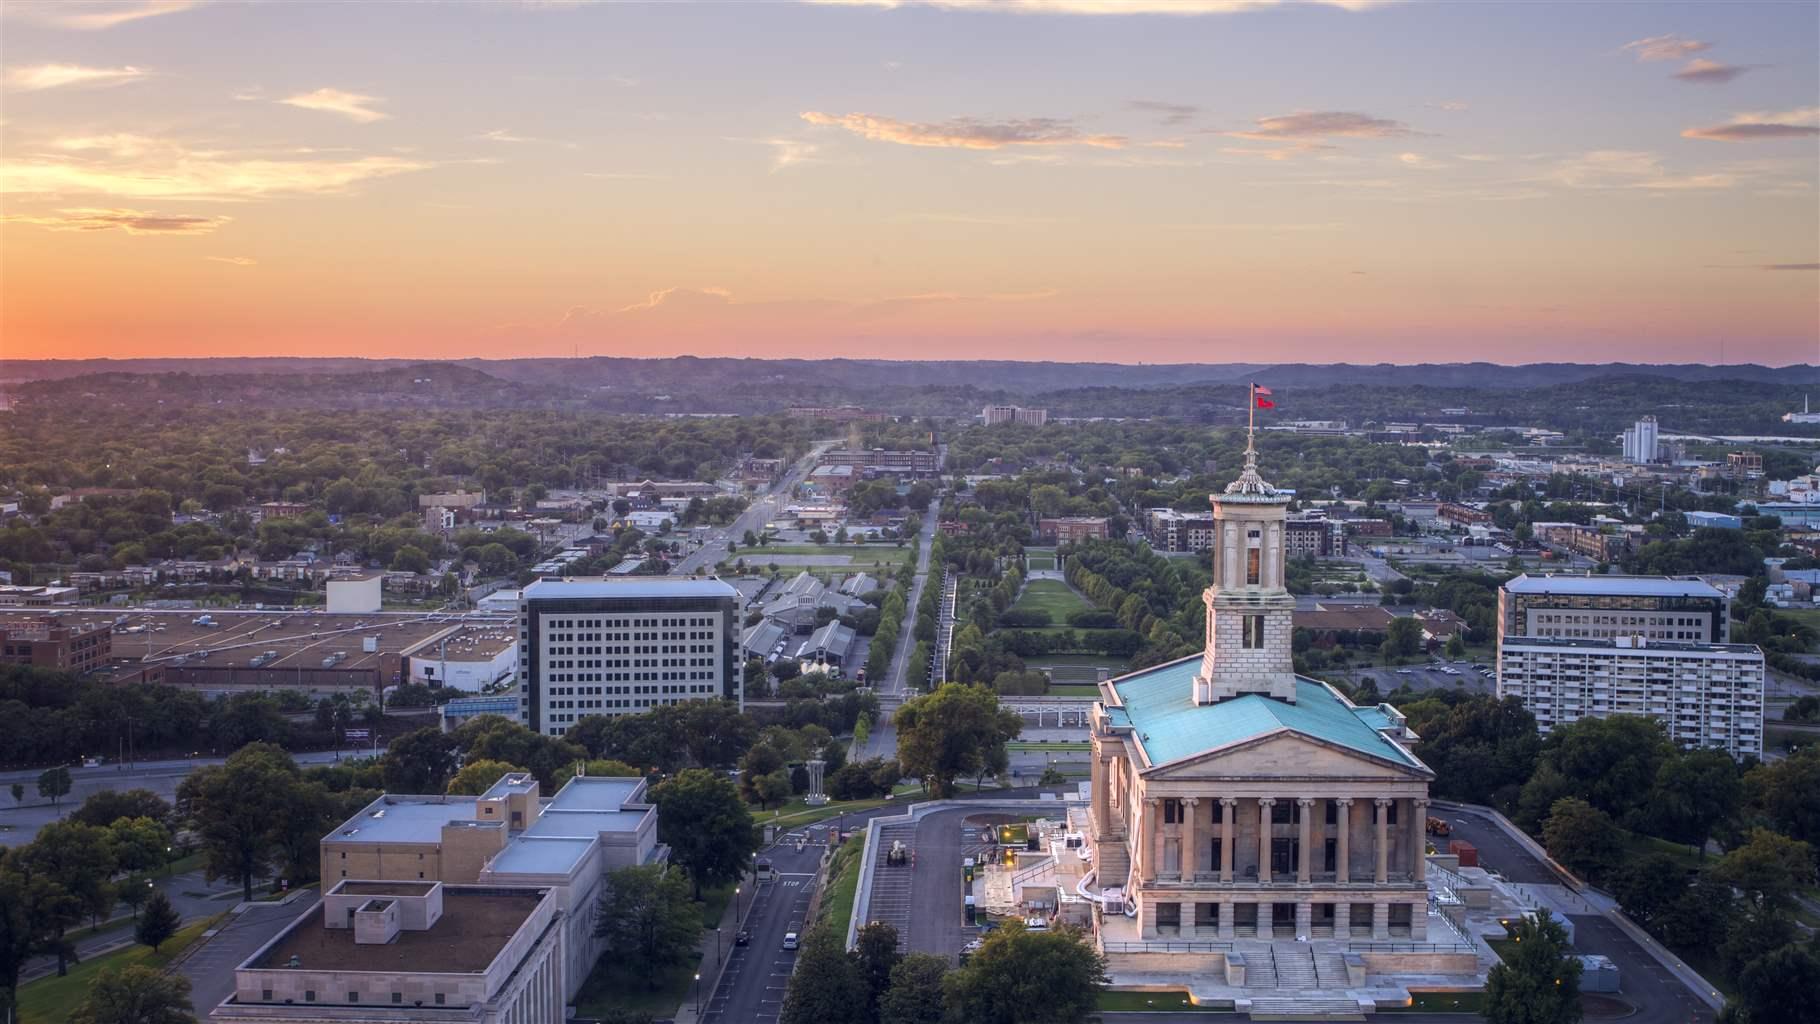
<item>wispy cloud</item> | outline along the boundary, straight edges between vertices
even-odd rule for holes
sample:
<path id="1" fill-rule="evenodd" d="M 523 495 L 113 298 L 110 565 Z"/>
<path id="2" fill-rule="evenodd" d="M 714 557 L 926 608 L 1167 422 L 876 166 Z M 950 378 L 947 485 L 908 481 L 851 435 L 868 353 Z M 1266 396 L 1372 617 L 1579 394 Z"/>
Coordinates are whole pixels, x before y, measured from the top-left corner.
<path id="1" fill-rule="evenodd" d="M 781 137 L 758 140 L 770 148 L 772 155 L 771 172 L 775 173 L 793 167 L 818 161 L 819 145 L 801 140 Z"/>
<path id="2" fill-rule="evenodd" d="M 1131 109 L 1153 115 L 1157 118 L 1158 123 L 1167 126 L 1179 126 L 1191 122 L 1201 111 L 1200 106 L 1143 99 L 1129 101 L 1128 105 Z"/>
<path id="3" fill-rule="evenodd" d="M 800 115 L 803 120 L 813 125 L 840 127 L 868 139 L 910 146 L 988 150 L 1012 147 L 1082 146 L 1113 149 L 1124 148 L 1130 142 L 1125 136 L 1084 133 L 1066 119 L 1034 118 L 999 121 L 988 121 L 972 118 L 958 118 L 936 123 L 919 123 L 860 113 L 840 115 L 808 110 Z"/>
<path id="4" fill-rule="evenodd" d="M 1449 166 L 1446 162 L 1437 160 L 1414 152 L 1405 152 L 1398 155 L 1399 162 L 1406 166 L 1416 169 L 1425 170 L 1441 169 Z"/>
<path id="5" fill-rule="evenodd" d="M 392 115 L 372 109 L 370 105 L 381 101 L 373 97 L 327 87 L 289 97 L 277 102 L 307 110 L 339 114 L 360 123 L 371 123 L 387 119 Z"/>
<path id="6" fill-rule="evenodd" d="M 142 78 L 148 73 L 136 67 L 101 68 L 70 64 L 53 63 L 7 69 L 4 77 L 5 85 L 10 89 L 21 91 L 35 91 L 72 86 L 114 86 Z"/>
<path id="7" fill-rule="evenodd" d="M 1359 11 L 1387 5 L 1391 0 L 805 0 L 809 3 L 826 6 L 865 7 L 888 9 L 919 6 L 961 11 L 984 11 L 1025 14 L 1092 15 L 1166 15 L 1185 16 L 1242 13 L 1289 5 L 1294 2 Z"/>
<path id="8" fill-rule="evenodd" d="M 1636 40 L 1624 45 L 1620 50 L 1632 53 L 1640 61 L 1668 61 L 1684 59 L 1696 53 L 1710 49 L 1712 43 L 1688 38 L 1673 34 L 1669 34 Z"/>
<path id="9" fill-rule="evenodd" d="M 1448 112 L 1463 112 L 1470 109 L 1469 103 L 1461 101 L 1439 101 L 1424 104 L 1428 107 Z"/>
<path id="10" fill-rule="evenodd" d="M 1398 121 L 1370 116 L 1362 113 L 1341 111 L 1299 111 L 1291 114 L 1259 118 L 1252 129 L 1224 132 L 1228 136 L 1264 141 L 1301 138 L 1340 137 L 1367 138 L 1405 137 L 1422 134 Z"/>
<path id="11" fill-rule="evenodd" d="M 527 143 L 541 141 L 534 138 L 518 135 L 506 129 L 495 129 L 472 136 L 473 139 L 510 143 Z"/>
<path id="12" fill-rule="evenodd" d="M 1731 173 L 1715 173 L 1688 175 L 1672 173 L 1663 165 L 1659 155 L 1647 151 L 1600 150 L 1588 152 L 1559 162 L 1540 179 L 1553 184 L 1579 189 L 1641 190 L 1660 192 L 1725 189 L 1738 184 L 1738 176 Z"/>
<path id="13" fill-rule="evenodd" d="M 141 19 L 182 12 L 201 6 L 199 0 L 119 0 L 115 2 L 79 2 L 64 0 L 64 2 L 43 4 L 9 4 L 3 9 L 7 15 L 51 26 L 86 31 L 102 30 Z"/>
<path id="14" fill-rule="evenodd" d="M 1744 142 L 1820 136 L 1820 106 L 1780 112 L 1750 112 L 1737 114 L 1728 124 L 1689 128 L 1681 133 L 1684 138 L 1732 142 Z"/>
<path id="15" fill-rule="evenodd" d="M 428 161 L 391 156 L 370 156 L 335 159 L 296 159 L 209 149 L 193 149 L 180 141 L 125 134 L 66 138 L 53 141 L 46 151 L 0 158 L 0 192 L 15 194 L 102 194 L 122 197 L 228 201 L 258 199 L 287 194 L 331 194 L 345 192 L 362 182 L 432 167 Z"/>
<path id="16" fill-rule="evenodd" d="M 649 311 L 665 305 L 700 305 L 704 303 L 715 305 L 724 305 L 732 302 L 732 293 L 727 289 L 715 285 L 698 288 L 673 287 L 650 293 L 645 301 L 622 307 L 615 311 L 622 314 Z"/>
<path id="17" fill-rule="evenodd" d="M 236 256 L 208 256 L 206 260 L 238 266 L 252 266 L 257 264 L 256 260 L 250 257 Z"/>
<path id="18" fill-rule="evenodd" d="M 1334 151 L 1341 148 L 1330 144 L 1304 141 L 1283 146 L 1266 148 L 1248 147 L 1223 147 L 1220 152 L 1228 155 L 1277 161 L 1286 161 L 1329 151 Z"/>
<path id="19" fill-rule="evenodd" d="M 1748 71 L 1753 70 L 1755 66 L 1730 65 L 1704 58 L 1698 58 L 1691 61 L 1681 69 L 1675 72 L 1672 77 L 1685 82 L 1700 84 L 1719 84 L 1728 83 Z"/>
<path id="20" fill-rule="evenodd" d="M 9 222 L 30 224 L 57 231 L 102 231 L 118 229 L 132 235 L 166 234 L 181 234 L 194 235 L 211 233 L 231 219 L 227 217 L 163 214 L 127 209 L 78 208 L 57 210 L 53 213 L 33 215 L 6 215 L 0 219 Z"/>

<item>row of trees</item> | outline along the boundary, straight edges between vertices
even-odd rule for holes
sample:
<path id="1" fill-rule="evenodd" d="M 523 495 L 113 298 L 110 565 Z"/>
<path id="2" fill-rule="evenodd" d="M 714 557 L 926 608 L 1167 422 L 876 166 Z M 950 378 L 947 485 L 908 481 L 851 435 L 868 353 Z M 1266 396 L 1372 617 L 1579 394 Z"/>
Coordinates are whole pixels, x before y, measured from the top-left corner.
<path id="1" fill-rule="evenodd" d="M 925 953 L 899 954 L 896 929 L 875 922 L 858 929 L 855 950 L 848 952 L 834 923 L 823 923 L 806 936 L 780 1012 L 780 1024 L 1024 1024 L 1080 1024 L 1094 1017 L 1106 978 L 1106 962 L 1085 936 L 1070 928 L 1029 933 L 1015 920 L 991 932 L 961 967 L 951 968 L 946 957 Z"/>

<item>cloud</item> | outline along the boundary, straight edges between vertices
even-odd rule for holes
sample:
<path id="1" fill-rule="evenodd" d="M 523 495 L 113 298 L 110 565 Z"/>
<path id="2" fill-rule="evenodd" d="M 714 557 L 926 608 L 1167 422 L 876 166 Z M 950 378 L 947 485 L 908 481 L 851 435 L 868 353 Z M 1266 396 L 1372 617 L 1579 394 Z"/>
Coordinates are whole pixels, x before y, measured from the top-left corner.
<path id="1" fill-rule="evenodd" d="M 1172 103 L 1160 101 L 1139 99 L 1130 101 L 1127 106 L 1134 110 L 1156 115 L 1159 123 L 1168 126 L 1176 126 L 1188 123 L 1202 110 L 1196 105 Z"/>
<path id="2" fill-rule="evenodd" d="M 1398 155 L 1398 160 L 1406 166 L 1417 169 L 1428 170 L 1444 168 L 1448 166 L 1445 162 L 1436 160 L 1414 152 L 1405 152 Z"/>
<path id="3" fill-rule="evenodd" d="M 285 98 L 276 102 L 303 109 L 340 114 L 360 123 L 370 123 L 387 119 L 392 115 L 371 109 L 369 105 L 381 101 L 373 97 L 346 92 L 338 89 L 324 87 L 311 92 Z"/>
<path id="4" fill-rule="evenodd" d="M 5 83 L 8 88 L 20 91 L 37 91 L 68 86 L 110 86 L 122 84 L 144 77 L 146 72 L 136 67 L 100 68 L 69 64 L 44 64 L 10 69 L 5 74 Z"/>
<path id="5" fill-rule="evenodd" d="M 1424 104 L 1428 107 L 1448 112 L 1463 112 L 1470 109 L 1469 104 L 1462 101 L 1440 101 Z"/>
<path id="6" fill-rule="evenodd" d="M 1670 34 L 1641 39 L 1626 44 L 1620 49 L 1633 53 L 1638 61 L 1668 61 L 1684 59 L 1696 53 L 1710 49 L 1712 43 L 1684 38 L 1678 35 Z"/>
<path id="7" fill-rule="evenodd" d="M 0 217 L 4 221 L 30 224 L 60 231 L 100 231 L 118 229 L 134 235 L 159 234 L 209 234 L 232 218 L 152 213 L 129 209 L 103 209 L 79 208 L 58 210 L 54 214 L 34 215 L 12 215 Z"/>
<path id="8" fill-rule="evenodd" d="M 478 140 L 514 143 L 525 143 L 541 141 L 530 137 L 520 136 L 505 129 L 494 129 L 471 137 Z"/>
<path id="9" fill-rule="evenodd" d="M 121 0 L 121 2 L 69 2 L 35 5 L 13 4 L 4 9 L 8 15 L 56 27 L 88 31 L 103 30 L 140 19 L 181 12 L 200 6 L 199 0 Z"/>
<path id="10" fill-rule="evenodd" d="M 919 6 L 958 11 L 988 11 L 996 13 L 1078 15 L 1166 15 L 1185 16 L 1250 12 L 1288 5 L 1293 0 L 805 0 L 816 5 L 890 9 Z M 1391 0 L 1304 0 L 1308 5 L 1329 6 L 1352 11 L 1360 11 L 1387 5 Z"/>
<path id="11" fill-rule="evenodd" d="M 1681 137 L 1715 141 L 1740 142 L 1820 136 L 1820 106 L 1782 112 L 1749 112 L 1735 115 L 1731 122 L 1723 125 L 1690 128 L 1683 131 Z"/>
<path id="12" fill-rule="evenodd" d="M 1730 188 L 1738 183 L 1738 177 L 1730 172 L 1695 175 L 1670 174 L 1656 154 L 1644 151 L 1598 150 L 1562 161 L 1544 175 L 1542 180 L 1567 187 L 1581 189 L 1642 190 L 1659 192 L 1722 189 Z"/>
<path id="13" fill-rule="evenodd" d="M 816 144 L 788 138 L 773 138 L 758 141 L 772 149 L 772 159 L 771 172 L 775 173 L 795 166 L 817 162 L 817 157 L 820 147 Z"/>
<path id="14" fill-rule="evenodd" d="M 340 194 L 361 182 L 429 168 L 430 162 L 393 156 L 373 156 L 326 159 L 275 158 L 257 153 L 239 153 L 214 149 L 193 150 L 181 142 L 123 133 L 113 135 L 63 138 L 51 142 L 47 151 L 0 158 L 0 194 L 101 194 L 123 197 L 228 201 L 260 199 L 283 194 Z"/>
<path id="15" fill-rule="evenodd" d="M 1696 58 L 1671 76 L 1685 82 L 1704 84 L 1721 84 L 1729 82 L 1748 71 L 1753 70 L 1755 66 L 1735 66 L 1703 58 Z"/>
<path id="16" fill-rule="evenodd" d="M 619 308 L 616 312 L 621 314 L 642 312 L 656 309 L 661 306 L 669 305 L 673 308 L 679 306 L 724 305 L 732 303 L 732 293 L 725 288 L 709 286 L 695 289 L 673 287 L 650 293 L 646 301 Z"/>
<path id="17" fill-rule="evenodd" d="M 232 256 L 228 257 L 218 256 L 208 256 L 206 260 L 238 266 L 252 266 L 257 264 L 256 260 L 250 257 Z"/>
<path id="18" fill-rule="evenodd" d="M 1064 119 L 1034 118 L 992 122 L 971 118 L 959 118 L 937 123 L 918 123 L 859 113 L 840 115 L 809 111 L 801 114 L 803 120 L 815 125 L 840 127 L 868 139 L 910 146 L 991 150 L 1012 146 L 1083 146 L 1113 149 L 1124 148 L 1130 140 L 1122 136 L 1085 134 Z"/>
<path id="19" fill-rule="evenodd" d="M 1339 111 L 1299 111 L 1292 114 L 1260 118 L 1255 121 L 1256 127 L 1248 130 L 1224 132 L 1228 136 L 1264 141 L 1299 138 L 1342 137 L 1369 138 L 1405 137 L 1422 134 L 1397 121 L 1373 117 L 1362 113 Z"/>
<path id="20" fill-rule="evenodd" d="M 1324 151 L 1334 151 L 1340 148 L 1330 144 L 1303 141 L 1299 143 L 1272 148 L 1226 147 L 1220 150 L 1223 154 L 1276 161 L 1285 161 Z"/>

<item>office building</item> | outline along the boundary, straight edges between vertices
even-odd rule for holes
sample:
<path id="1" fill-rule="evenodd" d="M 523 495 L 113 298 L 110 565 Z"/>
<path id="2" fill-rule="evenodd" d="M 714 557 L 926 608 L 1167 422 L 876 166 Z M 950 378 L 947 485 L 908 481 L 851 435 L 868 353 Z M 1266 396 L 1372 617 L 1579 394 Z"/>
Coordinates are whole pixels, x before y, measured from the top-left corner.
<path id="1" fill-rule="evenodd" d="M 1624 431 L 1622 441 L 1624 461 L 1637 464 L 1647 464 L 1657 461 L 1659 454 L 1658 425 L 1654 416 L 1644 416 L 1631 427 Z"/>
<path id="2" fill-rule="evenodd" d="M 0 664 L 18 665 L 81 674 L 90 672 L 107 664 L 112 654 L 113 627 L 109 622 L 88 621 L 66 622 L 47 616 L 40 620 L 0 621 Z"/>
<path id="3" fill-rule="evenodd" d="M 1154 550 L 1169 552 L 1197 552 L 1206 550 L 1212 546 L 1214 519 L 1210 513 L 1186 513 L 1166 508 L 1152 508 L 1146 512 L 1147 532 Z"/>
<path id="4" fill-rule="evenodd" d="M 866 449 L 851 448 L 830 450 L 821 457 L 821 464 L 827 466 L 851 466 L 856 474 L 871 477 L 887 476 L 898 477 L 932 477 L 940 472 L 939 456 L 933 451 Z"/>
<path id="5" fill-rule="evenodd" d="M 1091 539 L 1105 539 L 1109 537 L 1109 519 L 1105 517 L 1066 516 L 1062 517 L 1046 517 L 1039 520 L 1038 533 L 1041 538 L 1060 544 L 1076 543 Z"/>
<path id="6" fill-rule="evenodd" d="M 593 934 L 595 909 L 605 876 L 616 869 L 667 861 L 668 848 L 657 843 L 657 809 L 647 799 L 644 777 L 575 777 L 565 784 L 552 799 L 542 800 L 537 779 L 526 773 L 509 773 L 480 796 L 386 794 L 373 802 L 321 840 L 319 850 L 322 885 L 332 887 L 344 881 L 409 882 L 550 889 L 555 899 L 562 931 L 560 957 L 565 997 L 573 997 L 605 946 Z"/>
<path id="7" fill-rule="evenodd" d="M 1296 955 L 1340 961 L 1359 942 L 1423 942 L 1428 925 L 1424 824 L 1432 773 L 1406 746 L 1409 736 L 1401 715 L 1387 705 L 1359 708 L 1324 683 L 1294 674 L 1291 649 L 1293 598 L 1284 587 L 1287 496 L 1262 479 L 1249 447 L 1243 474 L 1212 500 L 1215 523 L 1214 582 L 1205 592 L 1206 632 L 1204 652 L 1105 682 L 1092 715 L 1091 840 L 1101 914 L 1094 932 L 1105 953 L 1202 951 L 1180 942 L 1233 943 L 1223 955 L 1228 972 L 1256 956 L 1262 973 L 1275 955 L 1269 942 L 1241 949 L 1234 940 L 1306 939 Z M 1206 971 L 1193 957 L 1164 958 L 1185 970 Z"/>
<path id="8" fill-rule="evenodd" d="M 1729 640 L 1728 604 L 1724 594 L 1701 579 L 1663 577 L 1532 575 L 1523 574 L 1507 582 L 1499 594 L 1499 637 L 1513 636 L 1601 639 L 1641 636 L 1650 640 L 1713 643 Z"/>
<path id="9" fill-rule="evenodd" d="M 733 586 L 713 577 L 573 577 L 536 580 L 522 590 L 519 605 L 519 659 L 522 718 L 530 728 L 548 735 L 562 735 L 580 718 L 594 714 L 635 714 L 688 700 L 741 699 L 735 611 L 739 595 Z"/>
<path id="10" fill-rule="evenodd" d="M 361 880 L 337 882 L 314 907 L 234 969 L 234 994 L 206 1017 L 214 1024 L 433 1022 L 461 1021 L 476 1024 L 561 1024 L 566 1020 L 560 904 L 550 888 L 447 885 L 439 882 Z"/>
<path id="11" fill-rule="evenodd" d="M 1037 408 L 1026 408 L 1013 405 L 988 405 L 983 408 L 981 416 L 984 425 L 991 426 L 1008 423 L 1040 427 L 1046 424 L 1048 410 Z"/>
<path id="12" fill-rule="evenodd" d="M 1722 748 L 1735 757 L 1761 756 L 1765 660 L 1756 645 L 1666 641 L 1638 638 L 1596 640 L 1549 637 L 1507 637 L 1499 643 L 1498 696 L 1517 696 L 1536 718 L 1539 731 L 1546 735 L 1553 727 L 1585 718 L 1628 714 L 1656 718 L 1678 745 Z"/>

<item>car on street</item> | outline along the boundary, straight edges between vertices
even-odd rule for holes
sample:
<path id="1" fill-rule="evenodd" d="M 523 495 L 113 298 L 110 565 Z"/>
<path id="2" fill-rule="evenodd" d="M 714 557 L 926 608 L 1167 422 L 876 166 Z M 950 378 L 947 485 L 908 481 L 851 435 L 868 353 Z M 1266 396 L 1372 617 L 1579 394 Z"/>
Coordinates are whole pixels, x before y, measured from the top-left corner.
<path id="1" fill-rule="evenodd" d="M 799 948 L 799 935 L 795 932 L 787 932 L 783 940 L 782 948 L 787 951 L 796 950 Z"/>
<path id="2" fill-rule="evenodd" d="M 745 929 L 741 929 L 736 934 L 734 941 L 736 946 L 745 946 L 749 945 L 750 939 L 750 935 L 749 931 Z"/>

